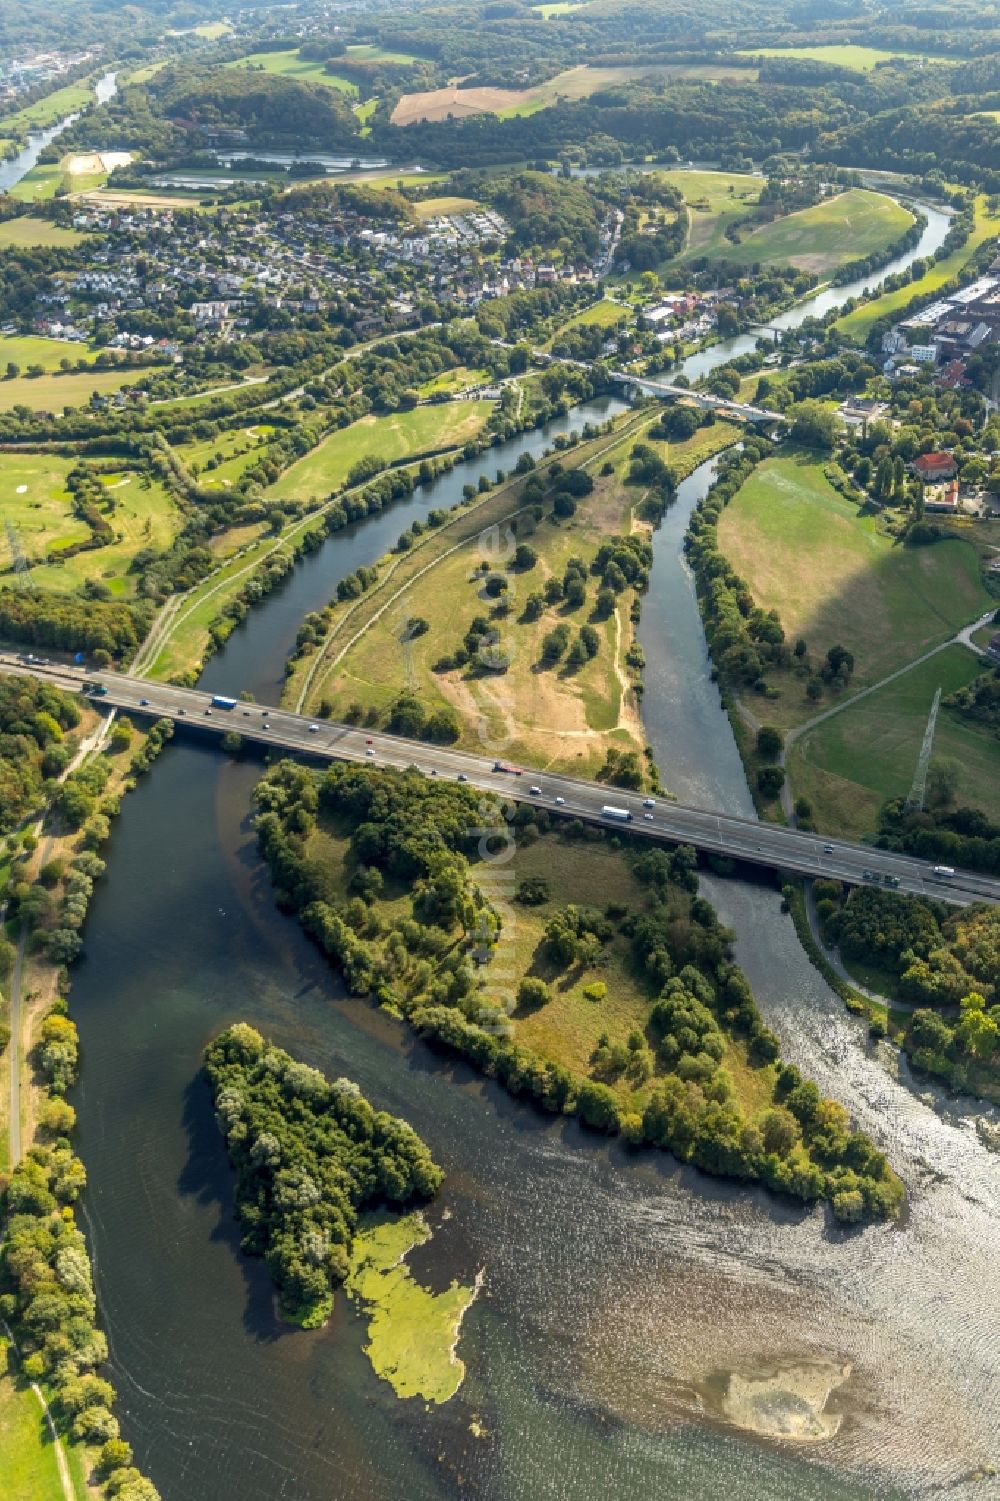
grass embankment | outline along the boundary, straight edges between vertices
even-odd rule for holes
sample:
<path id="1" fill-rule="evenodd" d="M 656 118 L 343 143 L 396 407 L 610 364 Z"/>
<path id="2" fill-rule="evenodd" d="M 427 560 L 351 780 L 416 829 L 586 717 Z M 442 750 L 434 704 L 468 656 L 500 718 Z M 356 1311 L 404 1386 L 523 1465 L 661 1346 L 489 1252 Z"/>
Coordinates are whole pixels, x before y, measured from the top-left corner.
<path id="1" fill-rule="evenodd" d="M 862 189 L 851 189 L 812 206 L 779 218 L 756 229 L 735 245 L 726 240 L 715 249 L 725 260 L 740 264 L 791 264 L 799 269 L 823 275 L 846 263 L 883 249 L 899 238 L 913 224 L 913 215 L 886 195 Z"/>
<path id="2" fill-rule="evenodd" d="M 320 500 L 345 481 L 352 467 L 363 459 L 376 457 L 392 463 L 408 457 L 459 446 L 477 435 L 492 409 L 491 402 L 461 401 L 414 408 L 408 411 L 378 416 L 371 414 L 332 434 L 286 470 L 267 492 L 267 499 Z"/>
<path id="3" fill-rule="evenodd" d="M 0 1492 L 7 1501 L 65 1501 L 52 1437 L 39 1402 L 22 1373 L 14 1350 L 0 1331 Z"/>
<path id="4" fill-rule="evenodd" d="M 855 664 L 847 694 L 876 682 L 950 637 L 993 603 L 983 585 L 976 548 L 956 537 L 923 548 L 907 548 L 880 530 L 877 517 L 864 515 L 835 491 L 823 474 L 823 460 L 803 451 L 763 462 L 722 514 L 718 527 L 719 547 L 748 585 L 758 606 L 777 610 L 789 644 L 803 638 L 815 663 L 838 643 L 854 654 Z M 751 700 L 755 715 L 786 729 L 830 707 L 829 696 L 814 705 L 805 698 L 805 680 L 791 672 L 769 671 L 768 678 L 781 694 L 773 701 Z"/>
<path id="5" fill-rule="evenodd" d="M 477 1287 L 464 1287 L 455 1282 L 438 1294 L 417 1282 L 405 1260 L 411 1250 L 431 1239 L 432 1233 L 421 1212 L 394 1219 L 380 1217 L 356 1233 L 350 1256 L 350 1271 L 344 1285 L 346 1294 L 359 1303 L 367 1317 L 369 1342 L 364 1348 L 377 1375 L 390 1383 L 398 1398 L 421 1397 L 425 1402 L 444 1403 L 456 1394 L 465 1376 L 465 1367 L 455 1351 L 462 1321 L 476 1295 Z"/>
<path id="6" fill-rule="evenodd" d="M 170 495 L 160 483 L 150 481 L 138 471 L 99 472 L 106 496 L 101 513 L 114 532 L 114 540 L 104 546 L 61 557 L 64 550 L 91 538 L 90 527 L 73 513 L 73 497 L 66 484 L 70 471 L 82 467 L 80 461 L 52 454 L 0 453 L 0 481 L 4 495 L 4 517 L 14 524 L 38 586 L 60 592 L 73 592 L 89 579 L 102 582 L 117 596 L 134 594 L 135 578 L 128 573 L 132 560 L 143 548 L 165 548 L 180 529 L 182 517 Z"/>
<path id="7" fill-rule="evenodd" d="M 963 647 L 953 645 L 801 736 L 789 753 L 789 772 L 796 795 L 806 795 L 813 806 L 814 819 L 820 829 L 859 837 L 876 827 L 878 811 L 885 799 L 906 795 L 912 783 L 934 694 L 939 686 L 945 697 L 986 670 L 988 663 Z M 933 742 L 933 758 L 955 758 L 960 767 L 956 802 L 979 808 L 995 821 L 1000 813 L 1000 741 L 989 727 L 970 723 L 942 704 Z"/>
<path id="8" fill-rule="evenodd" d="M 913 300 L 933 294 L 959 274 L 984 242 L 1000 233 L 1000 213 L 990 213 L 985 195 L 976 197 L 973 231 L 966 243 L 944 258 L 933 263 L 919 279 L 859 305 L 832 325 L 847 337 L 860 343 L 865 342 L 873 325 L 881 320 L 898 321 Z"/>

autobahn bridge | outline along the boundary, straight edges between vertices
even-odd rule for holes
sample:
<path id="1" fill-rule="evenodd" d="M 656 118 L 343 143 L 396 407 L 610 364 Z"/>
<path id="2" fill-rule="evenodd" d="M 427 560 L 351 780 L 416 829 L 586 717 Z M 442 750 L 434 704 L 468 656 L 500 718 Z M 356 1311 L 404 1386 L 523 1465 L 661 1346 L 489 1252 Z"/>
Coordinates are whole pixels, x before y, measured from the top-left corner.
<path id="1" fill-rule="evenodd" d="M 412 766 L 426 775 L 460 780 L 502 797 L 545 807 L 548 811 L 614 828 L 623 825 L 653 841 L 690 844 L 703 851 L 808 877 L 827 877 L 855 884 L 880 884 L 908 894 L 930 896 L 962 906 L 978 902 L 1000 902 L 1000 880 L 960 870 L 943 879 L 927 861 L 842 840 L 829 840 L 799 830 L 699 808 L 539 770 L 498 770 L 492 758 L 328 721 L 314 721 L 283 709 L 247 702 L 221 708 L 209 693 L 113 672 L 88 673 L 52 662 L 0 654 L 0 671 L 27 674 L 74 692 L 85 692 L 89 683 L 103 690 L 96 702 L 154 718 L 167 718 L 207 736 L 235 732 L 247 741 L 320 760 L 347 760 L 402 769 Z M 603 811 L 609 804 L 630 816 L 614 818 Z"/>
<path id="2" fill-rule="evenodd" d="M 756 406 L 752 404 L 729 400 L 706 391 L 624 373 L 613 373 L 611 378 L 615 383 L 632 386 L 648 394 L 666 399 L 681 399 L 723 417 L 733 417 L 752 423 L 786 423 L 788 419 L 785 414 Z"/>

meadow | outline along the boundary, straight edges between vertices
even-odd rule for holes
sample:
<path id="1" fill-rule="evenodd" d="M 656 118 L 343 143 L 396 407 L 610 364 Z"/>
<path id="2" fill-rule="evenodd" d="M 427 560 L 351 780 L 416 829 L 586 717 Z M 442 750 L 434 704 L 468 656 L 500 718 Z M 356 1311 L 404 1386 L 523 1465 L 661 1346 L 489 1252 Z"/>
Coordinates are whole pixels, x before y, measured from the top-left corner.
<path id="1" fill-rule="evenodd" d="M 884 195 L 861 189 L 852 189 L 810 207 L 779 218 L 754 230 L 735 245 L 724 239 L 715 249 L 725 260 L 744 265 L 755 263 L 791 264 L 800 269 L 822 275 L 848 262 L 884 248 L 900 237 L 913 222 L 913 216 L 894 200 Z"/>
<path id="2" fill-rule="evenodd" d="M 609 298 L 603 298 L 580 311 L 563 322 L 543 346 L 548 349 L 567 331 L 575 327 L 590 326 L 597 325 L 610 331 L 627 320 L 629 309 L 620 303 Z"/>
<path id="3" fill-rule="evenodd" d="M 725 230 L 732 221 L 744 215 L 758 202 L 764 179 L 756 175 L 694 170 L 671 170 L 659 174 L 681 192 L 684 198 L 689 221 L 689 228 L 683 255 L 713 255 L 733 246 L 725 238 Z"/>
<path id="4" fill-rule="evenodd" d="M 274 431 L 273 427 L 267 424 L 259 424 L 243 429 L 234 429 L 220 433 L 213 438 L 179 446 L 175 451 L 196 477 L 200 486 L 207 488 L 226 488 L 241 476 L 247 467 L 256 462 Z M 212 469 L 205 466 L 212 460 L 216 461 Z"/>
<path id="5" fill-rule="evenodd" d="M 812 805 L 814 819 L 820 829 L 858 838 L 875 830 L 879 809 L 886 799 L 906 795 L 910 790 L 935 692 L 939 686 L 945 697 L 983 672 L 986 662 L 962 646 L 949 646 L 926 661 L 803 735 L 789 752 L 788 768 L 795 796 L 805 795 Z M 953 758 L 961 764 L 956 803 L 977 807 L 996 821 L 1000 816 L 1000 741 L 989 727 L 969 723 L 942 705 L 935 730 L 932 758 Z"/>
<path id="6" fill-rule="evenodd" d="M 849 69 L 860 72 L 869 72 L 878 65 L 898 60 L 907 61 L 921 60 L 921 54 L 891 51 L 855 44 L 819 44 L 800 47 L 779 47 L 746 49 L 740 55 L 751 57 L 767 57 L 811 60 Z"/>
<path id="7" fill-rule="evenodd" d="M 0 1493 L 9 1501 L 64 1501 L 55 1450 L 39 1402 L 19 1372 L 14 1354 L 6 1338 L 0 1335 Z"/>
<path id="8" fill-rule="evenodd" d="M 74 229 L 61 226 L 48 220 L 25 216 L 7 220 L 0 224 L 0 249 L 10 248 L 63 246 L 76 244 L 80 238 L 79 232 Z"/>
<path id="9" fill-rule="evenodd" d="M 66 406 L 75 407 L 87 403 L 94 392 L 104 395 L 118 391 L 125 385 L 141 382 L 142 370 L 134 369 L 95 369 L 82 372 L 48 374 L 35 378 L 21 377 L 10 380 L 0 380 L 0 411 L 9 411 L 20 404 L 34 411 L 60 411 Z"/>
<path id="10" fill-rule="evenodd" d="M 854 654 L 853 691 L 875 682 L 945 640 L 988 608 L 992 601 L 982 585 L 978 555 L 972 545 L 955 537 L 924 548 L 907 548 L 881 532 L 873 515 L 864 516 L 831 487 L 815 454 L 801 453 L 768 460 L 759 466 L 723 513 L 718 526 L 719 548 L 746 581 L 758 606 L 778 611 L 788 642 L 805 638 L 813 661 L 838 642 Z M 781 699 L 767 704 L 767 720 L 783 725 L 802 721 L 826 705 L 808 705 L 800 680 L 775 674 L 772 680 L 784 689 Z"/>
<path id="11" fill-rule="evenodd" d="M 98 349 L 91 345 L 34 335 L 0 335 L 0 382 L 9 362 L 17 364 L 23 372 L 29 365 L 40 365 L 47 374 L 58 371 L 62 360 L 66 359 L 75 364 L 82 359 L 91 362 L 97 357 Z"/>
<path id="12" fill-rule="evenodd" d="M 95 97 L 93 89 L 89 84 L 82 82 L 69 84 L 3 119 L 3 130 L 15 136 L 22 133 L 41 130 L 59 121 L 67 114 L 80 111 L 94 102 Z"/>
<path id="13" fill-rule="evenodd" d="M 378 416 L 371 414 L 329 436 L 314 449 L 287 469 L 267 492 L 268 499 L 321 499 L 344 483 L 352 467 L 361 459 L 377 456 L 390 463 L 407 457 L 463 444 L 478 433 L 492 408 L 491 402 L 464 401 L 412 408 L 408 411 Z"/>
<path id="14" fill-rule="evenodd" d="M 908 283 L 879 297 L 863 302 L 835 322 L 834 327 L 852 340 L 863 343 L 874 324 L 883 319 L 896 320 L 912 300 L 935 292 L 960 273 L 982 243 L 1000 233 L 1000 215 L 989 212 L 986 198 L 980 194 L 976 200 L 973 231 L 965 244 L 942 259 L 933 263 L 917 281 Z"/>
<path id="15" fill-rule="evenodd" d="M 284 51 L 254 53 L 228 62 L 224 65 L 228 68 L 248 69 L 291 78 L 304 82 L 321 84 L 333 88 L 351 96 L 358 95 L 358 86 L 352 81 L 327 71 L 322 61 L 300 57 L 297 48 Z"/>

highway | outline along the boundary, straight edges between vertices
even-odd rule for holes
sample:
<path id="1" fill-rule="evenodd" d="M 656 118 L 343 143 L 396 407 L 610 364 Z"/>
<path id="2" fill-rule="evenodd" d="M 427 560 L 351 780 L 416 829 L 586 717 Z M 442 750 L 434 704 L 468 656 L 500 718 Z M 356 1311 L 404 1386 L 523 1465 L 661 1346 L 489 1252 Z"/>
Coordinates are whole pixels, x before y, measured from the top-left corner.
<path id="1" fill-rule="evenodd" d="M 655 841 L 688 843 L 704 851 L 806 876 L 835 878 L 850 883 L 887 885 L 904 893 L 929 896 L 963 906 L 976 902 L 1000 902 L 1000 879 L 959 870 L 950 878 L 935 877 L 931 863 L 908 856 L 759 821 L 714 812 L 537 769 L 496 770 L 493 758 L 329 721 L 310 721 L 307 717 L 271 706 L 240 702 L 230 709 L 217 707 L 210 694 L 113 672 L 87 672 L 45 660 L 0 654 L 0 671 L 27 674 L 54 682 L 68 691 L 82 692 L 86 683 L 100 683 L 107 691 L 94 701 L 156 718 L 165 717 L 202 732 L 222 735 L 229 730 L 262 745 L 323 760 L 345 760 L 397 768 L 415 767 L 425 775 L 463 781 L 488 792 L 610 827 L 624 826 Z M 607 804 L 629 812 L 630 820 L 609 818 L 602 811 Z"/>

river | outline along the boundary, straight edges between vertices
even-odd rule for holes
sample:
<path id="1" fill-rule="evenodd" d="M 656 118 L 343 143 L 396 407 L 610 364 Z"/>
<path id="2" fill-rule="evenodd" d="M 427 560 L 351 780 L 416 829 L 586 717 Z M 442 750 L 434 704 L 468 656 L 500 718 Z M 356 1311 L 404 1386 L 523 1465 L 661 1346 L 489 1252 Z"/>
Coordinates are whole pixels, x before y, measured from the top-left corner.
<path id="1" fill-rule="evenodd" d="M 897 1082 L 805 958 L 772 887 L 744 882 L 706 881 L 784 1049 L 884 1142 L 912 1192 L 907 1224 L 853 1233 L 832 1229 L 823 1213 L 681 1169 L 667 1154 L 634 1153 L 533 1113 L 467 1069 L 441 1060 L 363 1003 L 347 1000 L 294 921 L 277 912 L 249 825 L 250 793 L 260 768 L 180 737 L 125 803 L 107 848 L 108 872 L 96 891 L 71 999 L 83 1050 L 78 1141 L 91 1181 L 83 1204 L 124 1433 L 167 1501 L 445 1501 L 463 1494 L 499 1501 L 599 1501 L 643 1495 L 688 1501 L 851 1501 L 923 1495 L 946 1483 L 952 1496 L 983 1501 L 985 1488 L 961 1480 L 998 1450 L 993 1296 L 1000 1280 L 998 1169 L 960 1113 Z M 363 1356 L 364 1324 L 343 1297 L 328 1329 L 307 1335 L 276 1322 L 264 1267 L 239 1255 L 230 1172 L 198 1067 L 205 1042 L 233 1019 L 246 1019 L 330 1076 L 348 1073 L 379 1106 L 404 1115 L 425 1138 L 448 1176 L 430 1216 L 436 1236 L 410 1258 L 417 1275 L 438 1286 L 486 1268 L 485 1288 L 462 1328 L 467 1382 L 444 1409 L 397 1401 Z M 690 477 L 657 535 L 653 582 L 643 612 L 647 727 L 665 781 L 683 797 L 749 811 L 745 777 L 709 669 L 693 590 L 680 547 L 687 513 L 710 482 L 711 463 Z M 471 462 L 392 510 L 335 535 L 241 626 L 203 674 L 203 686 L 275 698 L 299 620 L 328 600 L 340 576 L 376 559 L 415 516 L 459 498 L 462 483 L 619 406 L 603 401 Z M 822 1446 L 779 1447 L 707 1419 L 697 1396 L 725 1369 L 807 1359 L 851 1364 L 839 1435 Z"/>
<path id="2" fill-rule="evenodd" d="M 80 117 L 80 111 L 67 115 L 53 126 L 30 134 L 26 146 L 14 156 L 0 163 L 0 192 L 9 192 L 36 165 L 42 150 Z M 103 75 L 94 85 L 95 101 L 98 105 L 105 103 L 117 92 L 116 73 L 112 71 Z"/>

